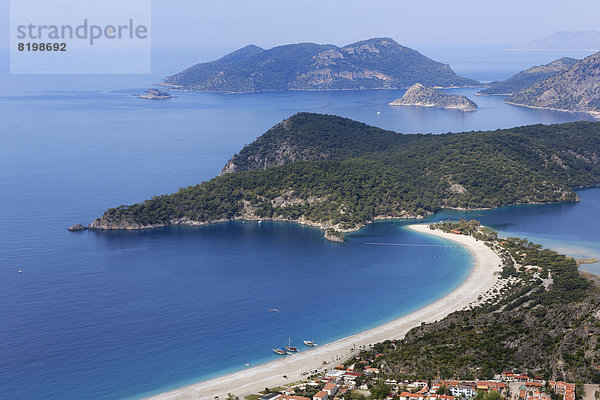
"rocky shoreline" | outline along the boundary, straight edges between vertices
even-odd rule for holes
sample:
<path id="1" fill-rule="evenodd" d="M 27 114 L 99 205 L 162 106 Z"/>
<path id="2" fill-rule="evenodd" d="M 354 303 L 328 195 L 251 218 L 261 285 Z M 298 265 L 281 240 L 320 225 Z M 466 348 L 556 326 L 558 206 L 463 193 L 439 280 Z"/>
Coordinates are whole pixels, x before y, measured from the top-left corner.
<path id="1" fill-rule="evenodd" d="M 535 106 L 534 105 L 522 104 L 505 100 L 503 101 L 507 104 L 534 109 L 547 110 L 563 112 L 573 114 L 587 114 L 597 119 L 600 119 L 600 111 L 576 111 L 572 110 L 549 107 Z"/>
<path id="2" fill-rule="evenodd" d="M 80 224 L 71 226 L 68 231 L 88 230 L 139 230 L 160 228 L 170 226 L 204 226 L 212 224 L 239 221 L 270 221 L 296 223 L 304 226 L 308 226 L 318 228 L 324 232 L 324 239 L 333 242 L 344 242 L 345 234 L 358 231 L 363 228 L 368 224 L 378 220 L 401 219 L 423 219 L 424 217 L 419 215 L 405 214 L 401 216 L 382 215 L 374 217 L 373 219 L 362 224 L 356 225 L 351 228 L 342 228 L 338 225 L 334 224 L 330 221 L 322 222 L 316 222 L 305 219 L 307 218 L 289 219 L 276 217 L 272 218 L 268 218 L 251 216 L 236 217 L 227 219 L 222 219 L 207 221 L 198 221 L 187 219 L 179 219 L 170 221 L 165 224 L 153 224 L 145 225 L 132 222 L 121 221 L 117 222 L 104 220 L 103 217 L 98 218 L 86 227 Z M 81 229 L 70 229 L 75 227 L 81 227 Z"/>

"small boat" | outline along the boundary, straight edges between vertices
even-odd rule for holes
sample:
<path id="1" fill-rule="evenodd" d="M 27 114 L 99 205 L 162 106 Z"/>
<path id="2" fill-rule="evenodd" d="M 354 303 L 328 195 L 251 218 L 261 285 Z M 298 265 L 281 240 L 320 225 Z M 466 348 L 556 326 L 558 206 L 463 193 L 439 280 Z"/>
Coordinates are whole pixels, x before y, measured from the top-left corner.
<path id="1" fill-rule="evenodd" d="M 286 351 L 290 352 L 291 353 L 298 352 L 298 348 L 294 346 L 291 346 L 291 338 L 288 338 L 288 345 L 285 346 Z"/>
<path id="2" fill-rule="evenodd" d="M 305 340 L 303 341 L 306 346 L 319 346 L 311 340 Z"/>
<path id="3" fill-rule="evenodd" d="M 274 352 L 279 355 L 284 355 L 289 354 L 285 351 L 287 350 L 281 349 L 273 349 Z"/>

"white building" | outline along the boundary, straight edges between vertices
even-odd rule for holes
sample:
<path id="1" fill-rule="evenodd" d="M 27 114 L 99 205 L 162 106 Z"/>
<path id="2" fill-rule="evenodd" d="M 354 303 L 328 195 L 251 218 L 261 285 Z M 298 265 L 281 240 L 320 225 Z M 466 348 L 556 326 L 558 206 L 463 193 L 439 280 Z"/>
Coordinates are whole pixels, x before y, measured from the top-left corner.
<path id="1" fill-rule="evenodd" d="M 473 388 L 465 386 L 453 386 L 449 388 L 453 396 L 455 397 L 472 398 L 476 396 L 476 392 Z"/>

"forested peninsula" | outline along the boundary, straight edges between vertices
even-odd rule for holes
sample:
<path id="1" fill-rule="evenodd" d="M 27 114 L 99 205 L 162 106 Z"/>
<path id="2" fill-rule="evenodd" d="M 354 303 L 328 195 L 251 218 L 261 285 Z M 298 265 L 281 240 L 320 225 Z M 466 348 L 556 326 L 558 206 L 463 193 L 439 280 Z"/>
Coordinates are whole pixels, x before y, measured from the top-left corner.
<path id="1" fill-rule="evenodd" d="M 344 232 L 356 231 L 372 220 L 390 218 L 421 218 L 445 208 L 488 208 L 518 204 L 570 202 L 579 200 L 574 188 L 600 184 L 600 122 L 578 122 L 556 125 L 535 125 L 502 130 L 441 134 L 401 134 L 337 116 L 301 112 L 278 124 L 246 146 L 225 165 L 219 176 L 200 184 L 181 189 L 173 194 L 157 196 L 139 203 L 109 209 L 88 227 L 92 229 L 140 229 L 174 225 L 196 225 L 235 220 L 273 220 L 290 221 L 320 227 L 329 239 L 340 240 Z"/>

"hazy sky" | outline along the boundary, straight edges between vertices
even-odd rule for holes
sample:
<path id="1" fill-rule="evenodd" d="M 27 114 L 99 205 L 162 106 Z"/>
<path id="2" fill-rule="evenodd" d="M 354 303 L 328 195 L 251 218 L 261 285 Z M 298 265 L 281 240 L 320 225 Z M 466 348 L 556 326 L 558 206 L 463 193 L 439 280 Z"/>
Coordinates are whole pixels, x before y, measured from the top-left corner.
<path id="1" fill-rule="evenodd" d="M 344 44 L 372 37 L 388 36 L 405 45 L 438 45 L 492 44 L 513 45 L 540 38 L 559 30 L 600 30 L 600 0 L 422 0 L 418 1 L 398 0 L 229 0 L 152 0 L 152 39 L 154 47 L 204 47 L 235 48 L 251 43 L 264 47 L 303 41 L 323 43 Z M 9 0 L 1 0 L 0 22 L 4 29 L 0 46 L 8 47 Z M 80 0 L 99 4 L 102 0 Z"/>

